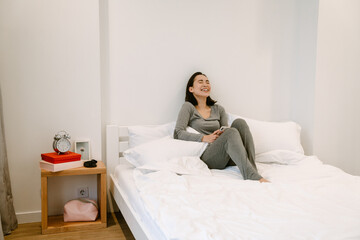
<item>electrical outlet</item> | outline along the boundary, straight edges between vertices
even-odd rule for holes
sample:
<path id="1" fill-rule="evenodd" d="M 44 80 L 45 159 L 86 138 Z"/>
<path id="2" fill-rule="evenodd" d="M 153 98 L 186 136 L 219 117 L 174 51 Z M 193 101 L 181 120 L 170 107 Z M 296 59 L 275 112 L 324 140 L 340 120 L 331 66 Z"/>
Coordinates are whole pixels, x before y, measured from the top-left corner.
<path id="1" fill-rule="evenodd" d="M 88 187 L 81 187 L 77 189 L 77 196 L 80 198 L 88 198 L 89 196 L 89 192 Z"/>

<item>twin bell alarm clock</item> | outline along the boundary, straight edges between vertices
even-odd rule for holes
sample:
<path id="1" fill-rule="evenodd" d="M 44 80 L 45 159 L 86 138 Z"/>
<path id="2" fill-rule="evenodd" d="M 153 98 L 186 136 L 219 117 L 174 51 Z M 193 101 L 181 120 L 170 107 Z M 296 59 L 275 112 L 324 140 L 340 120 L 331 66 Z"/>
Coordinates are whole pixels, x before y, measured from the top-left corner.
<path id="1" fill-rule="evenodd" d="M 70 150 L 71 146 L 71 142 L 69 141 L 70 137 L 70 135 L 65 131 L 61 131 L 57 133 L 56 133 L 54 137 L 53 146 L 54 151 L 59 154 L 63 154 L 68 152 Z"/>

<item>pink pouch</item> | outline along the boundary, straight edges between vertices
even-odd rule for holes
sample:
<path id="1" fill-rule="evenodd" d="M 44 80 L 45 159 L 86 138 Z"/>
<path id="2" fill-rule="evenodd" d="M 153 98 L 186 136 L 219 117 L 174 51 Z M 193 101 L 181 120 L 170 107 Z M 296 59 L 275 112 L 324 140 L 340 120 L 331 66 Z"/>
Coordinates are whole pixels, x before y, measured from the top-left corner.
<path id="1" fill-rule="evenodd" d="M 96 202 L 96 201 L 88 199 L 82 198 L 81 199 L 77 199 L 68 201 L 64 206 L 64 222 L 83 221 L 95 221 L 98 215 L 98 206 Z"/>

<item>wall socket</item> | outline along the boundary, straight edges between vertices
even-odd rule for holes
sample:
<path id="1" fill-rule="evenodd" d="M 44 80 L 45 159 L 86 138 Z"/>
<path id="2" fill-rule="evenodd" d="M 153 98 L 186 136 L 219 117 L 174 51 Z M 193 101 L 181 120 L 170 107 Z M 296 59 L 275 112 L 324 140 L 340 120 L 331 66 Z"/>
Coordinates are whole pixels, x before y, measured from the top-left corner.
<path id="1" fill-rule="evenodd" d="M 88 198 L 89 196 L 89 192 L 88 187 L 79 187 L 77 190 L 77 197 L 80 198 Z"/>

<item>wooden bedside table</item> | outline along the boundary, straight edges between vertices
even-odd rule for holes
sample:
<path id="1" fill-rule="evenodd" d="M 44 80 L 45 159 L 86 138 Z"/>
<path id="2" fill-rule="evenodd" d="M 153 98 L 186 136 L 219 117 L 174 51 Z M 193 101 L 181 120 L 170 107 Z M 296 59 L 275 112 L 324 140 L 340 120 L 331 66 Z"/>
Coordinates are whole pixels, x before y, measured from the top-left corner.
<path id="1" fill-rule="evenodd" d="M 75 168 L 57 172 L 52 172 L 42 169 L 41 170 L 41 197 L 42 219 L 42 234 L 56 233 L 80 230 L 106 228 L 107 226 L 106 199 L 106 167 L 102 161 L 97 161 L 97 168 L 84 168 L 86 167 Z M 48 216 L 48 177 L 66 176 L 75 175 L 90 175 L 95 173 L 97 176 L 97 197 L 99 209 L 99 215 L 96 221 L 86 222 L 63 222 L 63 215 L 57 216 Z"/>

